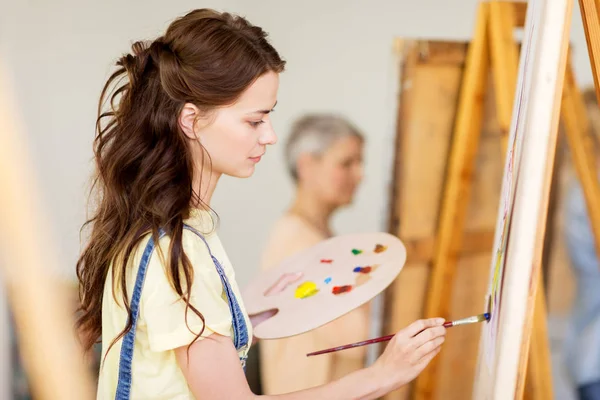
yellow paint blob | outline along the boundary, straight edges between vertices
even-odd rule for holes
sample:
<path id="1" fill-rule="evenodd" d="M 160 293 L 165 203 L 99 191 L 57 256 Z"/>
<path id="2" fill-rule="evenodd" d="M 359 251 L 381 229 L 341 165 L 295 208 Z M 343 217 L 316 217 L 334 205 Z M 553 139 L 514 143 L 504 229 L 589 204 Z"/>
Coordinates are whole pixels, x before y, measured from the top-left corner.
<path id="1" fill-rule="evenodd" d="M 301 298 L 301 299 L 309 297 L 315 295 L 319 290 L 314 282 L 308 281 L 303 283 L 298 286 L 295 292 L 295 297 L 297 298 Z"/>

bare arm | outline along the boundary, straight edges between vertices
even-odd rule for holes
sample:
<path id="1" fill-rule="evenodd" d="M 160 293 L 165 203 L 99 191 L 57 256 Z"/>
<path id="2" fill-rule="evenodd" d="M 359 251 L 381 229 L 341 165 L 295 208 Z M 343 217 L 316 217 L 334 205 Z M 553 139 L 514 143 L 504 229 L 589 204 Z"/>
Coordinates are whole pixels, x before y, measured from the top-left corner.
<path id="1" fill-rule="evenodd" d="M 189 347 L 189 353 L 187 346 L 175 349 L 177 359 L 190 388 L 197 399 L 221 400 L 234 398 L 245 400 L 252 400 L 256 398 L 286 400 L 323 399 L 375 399 L 413 380 L 439 351 L 445 337 L 445 329 L 442 325 L 443 319 L 430 319 L 417 321 L 401 331 L 391 340 L 381 357 L 370 367 L 357 371 L 331 383 L 298 392 L 275 396 L 257 396 L 252 393 L 242 370 L 237 353 L 230 338 L 214 334 L 203 340 L 197 341 Z"/>

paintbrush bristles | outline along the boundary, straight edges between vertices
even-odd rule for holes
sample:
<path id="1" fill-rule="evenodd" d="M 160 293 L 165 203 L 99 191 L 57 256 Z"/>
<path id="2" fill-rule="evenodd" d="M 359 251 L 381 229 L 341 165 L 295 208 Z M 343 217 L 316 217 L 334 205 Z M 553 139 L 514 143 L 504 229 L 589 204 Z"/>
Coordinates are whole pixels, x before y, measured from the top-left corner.
<path id="1" fill-rule="evenodd" d="M 489 313 L 486 313 L 474 316 L 473 316 L 466 318 L 448 322 L 443 325 L 447 327 L 462 325 L 467 324 L 477 323 L 489 320 Z"/>

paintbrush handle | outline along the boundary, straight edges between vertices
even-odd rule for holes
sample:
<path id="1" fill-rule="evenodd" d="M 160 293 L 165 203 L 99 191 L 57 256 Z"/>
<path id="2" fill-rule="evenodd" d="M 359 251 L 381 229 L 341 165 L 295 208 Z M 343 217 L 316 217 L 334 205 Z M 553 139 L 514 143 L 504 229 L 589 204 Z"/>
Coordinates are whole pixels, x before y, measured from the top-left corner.
<path id="1" fill-rule="evenodd" d="M 351 348 L 363 346 L 365 345 L 377 343 L 391 340 L 395 335 L 388 335 L 355 343 L 344 345 L 315 352 L 309 353 L 308 352 L 307 356 L 313 356 L 328 353 L 334 352 Z"/>
<path id="2" fill-rule="evenodd" d="M 331 348 L 318 351 L 307 354 L 307 357 L 334 352 L 351 348 L 382 342 L 391 340 L 395 335 L 388 335 L 380 337 L 363 341 Z M 477 316 L 453 321 L 447 321 L 442 325 L 446 328 L 450 328 L 459 325 L 480 322 L 484 320 L 489 319 L 489 314 L 488 313 Z M 485 317 L 483 320 L 481 317 Z"/>
<path id="3" fill-rule="evenodd" d="M 382 342 L 391 340 L 395 335 L 391 334 L 393 335 L 388 335 L 376 338 L 354 343 L 349 344 L 327 349 L 321 350 L 316 352 L 308 353 L 307 356 L 313 356 L 328 353 L 334 352 L 351 348 L 364 346 L 367 345 Z M 451 320 L 443 324 L 444 328 L 448 328 L 453 326 Z"/>

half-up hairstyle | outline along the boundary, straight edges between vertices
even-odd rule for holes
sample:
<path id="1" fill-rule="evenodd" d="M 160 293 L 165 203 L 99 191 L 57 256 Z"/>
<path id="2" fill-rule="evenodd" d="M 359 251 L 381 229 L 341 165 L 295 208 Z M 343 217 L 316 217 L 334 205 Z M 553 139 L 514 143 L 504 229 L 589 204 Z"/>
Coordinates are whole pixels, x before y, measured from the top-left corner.
<path id="1" fill-rule="evenodd" d="M 175 20 L 163 36 L 151 42 L 135 42 L 132 47 L 132 54 L 123 55 L 116 63 L 117 68 L 103 88 L 99 103 L 94 150 L 96 169 L 92 187 L 98 198 L 94 213 L 81 229 L 91 226 L 90 238 L 77 263 L 81 307 L 77 323 L 85 349 L 89 350 L 100 338 L 102 329 L 101 313 L 104 285 L 112 263 L 113 296 L 117 302 L 119 295 L 129 315 L 126 327 L 113 341 L 111 346 L 131 328 L 131 313 L 126 285 L 125 270 L 132 252 L 143 237 L 150 232 L 157 241 L 161 227 L 172 240 L 165 259 L 168 276 L 174 289 L 192 311 L 204 321 L 202 314 L 190 304 L 190 290 L 193 280 L 193 269 L 182 248 L 183 221 L 189 217 L 190 204 L 202 204 L 192 187 L 194 171 L 189 140 L 178 127 L 178 116 L 186 103 L 192 103 L 204 112 L 234 103 L 255 80 L 267 72 L 283 72 L 285 63 L 267 40 L 267 35 L 261 28 L 253 26 L 243 18 L 207 9 L 199 9 Z"/>

